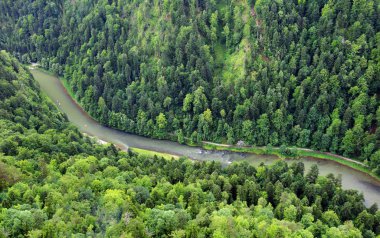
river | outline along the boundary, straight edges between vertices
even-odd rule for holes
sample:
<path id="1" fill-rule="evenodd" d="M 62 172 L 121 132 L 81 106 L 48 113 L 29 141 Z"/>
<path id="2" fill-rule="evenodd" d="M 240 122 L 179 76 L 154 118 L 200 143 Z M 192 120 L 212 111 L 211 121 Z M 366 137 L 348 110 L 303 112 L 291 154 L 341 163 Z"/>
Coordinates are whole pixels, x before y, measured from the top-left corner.
<path id="1" fill-rule="evenodd" d="M 70 96 L 58 78 L 42 71 L 37 69 L 32 69 L 31 72 L 40 85 L 42 90 L 67 116 L 70 121 L 79 128 L 80 131 L 96 137 L 102 140 L 113 143 L 122 148 L 133 147 L 167 153 L 182 156 L 201 161 L 208 160 L 214 160 L 219 161 L 224 164 L 228 164 L 234 161 L 240 161 L 244 160 L 253 165 L 257 165 L 263 162 L 268 165 L 278 158 L 274 156 L 217 151 L 210 151 L 195 147 L 186 146 L 172 141 L 152 139 L 112 129 L 102 125 L 91 118 Z M 325 175 L 332 173 L 337 176 L 340 175 L 342 179 L 342 186 L 346 189 L 355 189 L 363 193 L 365 200 L 365 204 L 369 206 L 376 202 L 380 206 L 380 181 L 364 173 L 338 163 L 333 161 L 308 158 L 299 159 L 305 164 L 306 171 L 315 163 L 319 166 L 320 175 Z M 292 160 L 287 160 L 288 163 L 292 163 Z"/>

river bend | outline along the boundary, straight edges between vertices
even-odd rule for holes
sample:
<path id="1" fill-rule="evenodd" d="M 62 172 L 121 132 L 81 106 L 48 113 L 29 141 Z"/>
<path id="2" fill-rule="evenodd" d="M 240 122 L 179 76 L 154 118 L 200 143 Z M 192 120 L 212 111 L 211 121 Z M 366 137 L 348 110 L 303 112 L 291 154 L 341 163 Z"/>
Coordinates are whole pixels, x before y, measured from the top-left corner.
<path id="1" fill-rule="evenodd" d="M 42 90 L 67 116 L 70 121 L 79 128 L 80 131 L 96 137 L 102 140 L 113 143 L 122 148 L 134 147 L 188 157 L 192 159 L 203 161 L 204 160 L 214 160 L 219 161 L 224 164 L 228 164 L 234 161 L 247 160 L 250 164 L 257 165 L 263 162 L 267 164 L 271 163 L 277 159 L 276 156 L 247 154 L 230 152 L 204 150 L 200 148 L 183 145 L 171 141 L 152 139 L 135 135 L 106 127 L 92 119 L 70 96 L 58 78 L 42 71 L 37 69 L 31 69 L 31 73 L 39 83 Z M 366 174 L 333 161 L 308 158 L 300 158 L 305 165 L 307 171 L 313 164 L 317 164 L 321 175 L 326 175 L 332 172 L 335 176 L 340 175 L 342 178 L 342 185 L 344 189 L 355 189 L 363 193 L 365 200 L 365 204 L 369 206 L 376 202 L 380 205 L 380 182 L 374 178 Z M 287 162 L 291 163 L 293 161 L 289 160 Z"/>

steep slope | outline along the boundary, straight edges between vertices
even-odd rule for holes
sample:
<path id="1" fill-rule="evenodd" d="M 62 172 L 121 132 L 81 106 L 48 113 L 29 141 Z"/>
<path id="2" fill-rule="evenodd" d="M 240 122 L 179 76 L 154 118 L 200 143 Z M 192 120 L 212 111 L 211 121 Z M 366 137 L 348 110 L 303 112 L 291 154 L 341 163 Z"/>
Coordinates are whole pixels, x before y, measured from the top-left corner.
<path id="1" fill-rule="evenodd" d="M 373 237 L 380 232 L 380 214 L 375 205 L 368 209 L 363 206 L 363 196 L 354 191 L 342 191 L 339 179 L 331 175 L 327 177 L 318 177 L 318 168 L 314 167 L 305 176 L 302 162 L 289 166 L 282 161 L 270 167 L 262 166 L 255 168 L 244 163 L 236 164 L 223 168 L 216 162 L 196 163 L 186 159 L 172 160 L 153 158 L 117 151 L 113 145 L 102 146 L 94 144 L 72 127 L 61 113 L 43 96 L 27 69 L 4 51 L 0 51 L 0 139 L 0 237 L 200 237 L 291 237 L 310 237 L 314 236 L 341 237 Z"/>
<path id="2" fill-rule="evenodd" d="M 234 143 L 241 139 L 250 145 L 293 145 L 337 153 L 369 162 L 376 173 L 380 173 L 379 130 L 380 111 L 378 93 L 380 89 L 379 67 L 380 51 L 379 0 L 361 1 L 280 1 L 204 1 L 88 1 L 36 1 L 21 5 L 19 1 L 2 1 L 1 5 L 3 26 L 2 47 L 9 49 L 23 61 L 40 61 L 43 66 L 65 76 L 83 107 L 94 117 L 105 124 L 123 130 L 151 137 L 166 138 L 175 133 L 182 142 L 182 137 L 189 137 L 194 142 L 205 140 Z"/>

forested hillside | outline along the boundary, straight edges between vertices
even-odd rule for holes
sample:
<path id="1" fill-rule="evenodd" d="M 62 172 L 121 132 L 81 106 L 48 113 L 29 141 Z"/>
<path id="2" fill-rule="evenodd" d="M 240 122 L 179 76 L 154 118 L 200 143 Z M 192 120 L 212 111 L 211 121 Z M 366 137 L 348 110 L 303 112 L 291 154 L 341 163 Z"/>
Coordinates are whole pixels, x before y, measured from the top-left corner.
<path id="1" fill-rule="evenodd" d="M 168 160 L 156 157 L 152 158 L 119 151 L 112 145 L 103 146 L 95 144 L 78 132 L 57 109 L 54 105 L 43 96 L 28 70 L 8 54 L 1 50 L 0 58 L 0 237 L 175 237 L 362 237 L 373 237 L 380 234 L 380 213 L 375 205 L 369 208 L 364 208 L 362 195 L 352 190 L 342 190 L 340 179 L 333 176 L 319 177 L 316 165 L 306 173 L 302 163 L 287 164 L 281 161 L 271 166 L 262 165 L 256 168 L 244 163 L 233 164 L 224 168 L 217 162 L 194 162 L 188 159 Z"/>
<path id="2" fill-rule="evenodd" d="M 5 0 L 0 2 L 1 28 L 0 44 L 24 62 L 39 61 L 43 66 L 65 77 L 82 105 L 91 115 L 104 124 L 123 130 L 151 137 L 166 138 L 174 134 L 181 143 L 187 136 L 193 143 L 204 140 L 233 143 L 242 140 L 249 145 L 291 145 L 333 152 L 368 162 L 376 173 L 380 174 L 379 130 L 380 112 L 379 94 L 380 88 L 380 0 L 311 0 L 285 1 L 281 0 L 219 1 L 161 1 L 91 0 L 83 1 L 51 0 L 23 1 Z"/>

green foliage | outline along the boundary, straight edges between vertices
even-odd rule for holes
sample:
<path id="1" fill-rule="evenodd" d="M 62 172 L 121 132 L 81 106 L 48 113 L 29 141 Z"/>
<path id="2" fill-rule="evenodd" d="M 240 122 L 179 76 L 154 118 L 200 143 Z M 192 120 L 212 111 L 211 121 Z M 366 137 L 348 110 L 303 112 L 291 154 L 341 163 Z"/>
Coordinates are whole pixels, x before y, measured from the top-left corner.
<path id="1" fill-rule="evenodd" d="M 164 138 L 167 126 L 167 120 L 164 114 L 162 113 L 160 113 L 156 118 L 156 123 L 157 127 L 156 131 L 158 138 Z"/>
<path id="2" fill-rule="evenodd" d="M 43 67 L 63 76 L 80 103 L 92 116 L 108 126 L 151 137 L 167 138 L 176 132 L 181 144 L 189 137 L 192 144 L 205 140 L 233 143 L 242 140 L 249 145 L 282 145 L 279 152 L 286 155 L 293 152 L 285 146 L 292 145 L 330 151 L 366 160 L 374 173 L 380 174 L 379 129 L 380 107 L 378 97 L 380 87 L 379 14 L 379 0 L 357 1 L 253 1 L 151 1 L 19 1 L 5 0 L 0 2 L 0 48 L 8 50 L 25 63 L 38 61 Z M 318 178 L 318 169 L 314 168 L 304 176 L 300 166 L 290 168 L 284 163 L 254 168 L 245 164 L 234 164 L 225 168 L 216 162 L 194 163 L 182 159 L 174 161 L 115 151 L 114 147 L 97 145 L 81 135 L 50 102 L 43 98 L 27 70 L 3 50 L 0 54 L 0 217 L 0 236 L 24 237 L 106 236 L 145 237 L 154 236 L 169 237 L 243 237 L 251 235 L 258 237 L 372 237 L 379 234 L 380 214 L 363 206 L 363 196 L 354 191 L 344 191 L 335 177 Z"/>
<path id="3" fill-rule="evenodd" d="M 218 162 L 194 162 L 184 158 L 174 159 L 159 157 L 154 153 L 120 152 L 112 145 L 99 145 L 84 137 L 41 95 L 30 75 L 17 61 L 4 52 L 0 52 L 0 63 L 1 78 L 7 81 L 6 87 L 13 88 L 13 93 L 4 98 L 0 108 L 4 113 L 1 117 L 1 140 L 16 142 L 14 151 L 1 146 L 0 173 L 0 233 L 1 237 L 198 237 L 299 237 L 354 237 L 379 235 L 380 215 L 376 205 L 365 209 L 363 196 L 355 191 L 342 189 L 339 180 L 332 175 L 318 178 L 318 169 L 314 166 L 305 177 L 303 163 L 289 165 L 282 160 L 270 166 L 253 167 L 244 162 L 224 167 Z M 206 108 L 201 115 L 206 124 L 212 122 L 211 111 Z M 10 104 L 15 98 L 14 94 L 29 99 L 21 104 Z M 157 123 L 162 125 L 167 120 L 163 113 L 158 115 Z M 38 117 L 38 120 L 21 120 L 28 115 Z"/>
<path id="4" fill-rule="evenodd" d="M 375 171 L 378 164 L 369 162 L 379 145 L 379 107 L 378 92 L 380 88 L 379 15 L 378 0 L 362 1 L 266 1 L 187 1 L 181 2 L 173 1 L 133 2 L 122 0 L 80 2 L 66 0 L 48 2 L 40 0 L 32 2 L 14 1 L 4 1 L 0 3 L 2 29 L 0 36 L 0 47 L 7 49 L 24 62 L 37 61 L 45 68 L 64 76 L 68 86 L 85 110 L 102 123 L 118 129 L 146 136 L 167 139 L 181 129 L 184 137 L 195 143 L 204 140 L 233 143 L 241 140 L 250 145 L 285 145 L 311 148 L 340 154 L 368 161 Z M 1 98 L 12 92 L 4 83 L 0 83 Z M 9 153 L 15 153 L 13 145 L 8 143 Z"/>

